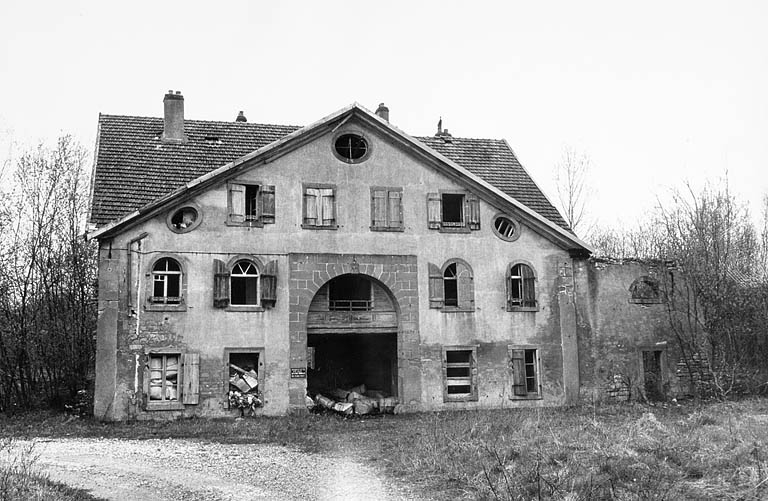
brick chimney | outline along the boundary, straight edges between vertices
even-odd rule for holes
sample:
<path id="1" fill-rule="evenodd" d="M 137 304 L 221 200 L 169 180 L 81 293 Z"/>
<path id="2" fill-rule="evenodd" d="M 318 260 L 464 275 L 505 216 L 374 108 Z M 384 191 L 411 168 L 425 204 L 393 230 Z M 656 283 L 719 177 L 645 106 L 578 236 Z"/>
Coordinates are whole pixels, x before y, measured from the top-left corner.
<path id="1" fill-rule="evenodd" d="M 375 113 L 380 117 L 387 121 L 389 121 L 389 109 L 390 108 L 386 107 L 384 103 L 380 103 Z"/>
<path id="2" fill-rule="evenodd" d="M 247 118 L 245 116 L 243 111 L 239 111 L 239 113 L 235 121 L 238 122 L 247 122 Z"/>
<path id="3" fill-rule="evenodd" d="M 163 141 L 174 142 L 185 142 L 187 138 L 184 132 L 184 99 L 180 91 L 174 92 L 170 89 L 163 99 L 164 107 L 164 128 L 162 138 Z"/>

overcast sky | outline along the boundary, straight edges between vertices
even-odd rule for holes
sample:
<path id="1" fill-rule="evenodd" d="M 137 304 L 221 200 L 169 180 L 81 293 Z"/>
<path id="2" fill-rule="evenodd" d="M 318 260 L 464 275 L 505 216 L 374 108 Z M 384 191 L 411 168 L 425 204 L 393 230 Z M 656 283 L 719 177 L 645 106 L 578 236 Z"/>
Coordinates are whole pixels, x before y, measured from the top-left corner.
<path id="1" fill-rule="evenodd" d="M 29 1 L 0 4 L 0 137 L 6 157 L 9 137 L 21 146 L 70 132 L 92 148 L 99 113 L 161 116 L 163 93 L 171 88 L 183 92 L 187 119 L 233 120 L 241 109 L 251 122 L 307 125 L 355 101 L 373 111 L 380 101 L 389 105 L 391 123 L 413 136 L 434 134 L 439 116 L 454 136 L 504 138 L 552 200 L 556 197 L 551 171 L 567 146 L 587 154 L 592 161 L 593 212 L 604 225 L 634 224 L 670 186 L 720 179 L 727 169 L 732 189 L 757 210 L 761 195 L 768 192 L 768 2 L 576 2 L 390 1 L 368 2 L 175 2 Z"/>

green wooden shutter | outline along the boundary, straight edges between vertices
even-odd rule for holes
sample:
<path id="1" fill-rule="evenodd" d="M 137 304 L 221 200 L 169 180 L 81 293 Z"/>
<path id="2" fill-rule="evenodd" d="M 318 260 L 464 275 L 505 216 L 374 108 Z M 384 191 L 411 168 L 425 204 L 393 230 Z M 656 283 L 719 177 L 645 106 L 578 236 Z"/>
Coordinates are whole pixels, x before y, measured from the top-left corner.
<path id="1" fill-rule="evenodd" d="M 306 188 L 304 195 L 304 224 L 311 225 L 315 225 L 319 224 L 318 217 L 318 206 L 319 190 L 311 188 Z"/>
<path id="2" fill-rule="evenodd" d="M 479 200 L 477 196 L 470 193 L 467 197 L 467 202 L 468 212 L 466 220 L 468 221 L 468 225 L 471 230 L 480 230 L 480 205 Z"/>
<path id="3" fill-rule="evenodd" d="M 432 263 L 428 263 L 429 277 L 429 308 L 441 309 L 444 305 L 444 299 L 443 276 L 439 267 Z"/>
<path id="4" fill-rule="evenodd" d="M 199 398 L 199 354 L 195 353 L 188 353 L 183 354 L 182 365 L 183 363 L 182 383 L 182 404 L 198 404 Z"/>
<path id="5" fill-rule="evenodd" d="M 270 224 L 275 222 L 275 185 L 266 185 L 262 186 L 261 195 L 261 222 L 265 224 Z"/>
<path id="6" fill-rule="evenodd" d="M 335 198 L 333 189 L 320 189 L 321 201 L 321 210 L 319 211 L 322 215 L 322 226 L 333 226 L 335 223 Z M 320 221 L 320 216 L 317 217 Z"/>
<path id="7" fill-rule="evenodd" d="M 381 228 L 387 227 L 387 190 L 373 190 L 372 199 L 372 227 Z"/>
<path id="8" fill-rule="evenodd" d="M 230 273 L 223 261 L 214 258 L 213 267 L 214 276 L 213 299 L 213 306 L 216 308 L 226 308 L 229 304 L 229 285 Z"/>
<path id="9" fill-rule="evenodd" d="M 535 278 L 533 272 L 529 266 L 525 265 L 521 265 L 522 285 L 522 306 L 532 307 L 536 307 L 535 284 Z"/>
<path id="10" fill-rule="evenodd" d="M 238 223 L 243 223 L 245 220 L 245 185 L 231 184 L 229 187 L 229 217 L 231 222 Z"/>
<path id="11" fill-rule="evenodd" d="M 401 199 L 402 193 L 398 190 L 391 190 L 388 195 L 389 200 L 388 209 L 388 222 L 390 228 L 400 228 L 403 226 L 402 217 L 402 210 Z"/>
<path id="12" fill-rule="evenodd" d="M 261 275 L 261 304 L 265 307 L 274 307 L 276 300 L 276 291 L 278 268 L 278 264 L 277 260 L 272 260 L 266 265 L 262 274 Z"/>
<path id="13" fill-rule="evenodd" d="M 474 301 L 474 287 L 472 271 L 468 266 L 460 261 L 456 262 L 457 279 L 458 309 L 474 310 L 475 306 Z"/>
<path id="14" fill-rule="evenodd" d="M 442 215 L 442 210 L 441 206 L 442 200 L 439 193 L 429 193 L 427 199 L 428 228 L 433 229 L 438 229 L 441 227 Z"/>
<path id="15" fill-rule="evenodd" d="M 509 351 L 512 364 L 513 380 L 512 384 L 514 395 L 521 396 L 527 396 L 527 389 L 525 373 L 525 350 L 509 348 Z"/>

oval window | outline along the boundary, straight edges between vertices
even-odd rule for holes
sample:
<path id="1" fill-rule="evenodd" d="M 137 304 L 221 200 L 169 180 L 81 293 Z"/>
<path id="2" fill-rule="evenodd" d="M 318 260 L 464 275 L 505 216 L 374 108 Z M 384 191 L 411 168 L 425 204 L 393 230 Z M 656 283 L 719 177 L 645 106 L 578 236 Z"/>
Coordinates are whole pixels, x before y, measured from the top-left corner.
<path id="1" fill-rule="evenodd" d="M 493 225 L 494 232 L 502 239 L 508 241 L 514 241 L 519 237 L 520 231 L 518 223 L 508 216 L 504 215 L 498 215 L 494 218 Z"/>
<path id="2" fill-rule="evenodd" d="M 168 218 L 168 225 L 172 231 L 180 233 L 191 231 L 193 229 L 200 223 L 200 217 L 198 211 L 195 207 L 186 206 L 173 211 Z"/>
<path id="3" fill-rule="evenodd" d="M 365 138 L 357 134 L 348 134 L 343 134 L 336 139 L 334 145 L 334 151 L 341 160 L 351 163 L 362 161 L 369 152 L 369 145 Z"/>

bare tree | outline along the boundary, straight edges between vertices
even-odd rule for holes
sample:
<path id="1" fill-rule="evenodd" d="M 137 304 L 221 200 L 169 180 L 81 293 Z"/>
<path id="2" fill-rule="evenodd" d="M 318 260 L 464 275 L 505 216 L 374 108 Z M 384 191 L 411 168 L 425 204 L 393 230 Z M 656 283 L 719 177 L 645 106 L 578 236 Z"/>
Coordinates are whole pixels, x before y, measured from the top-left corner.
<path id="1" fill-rule="evenodd" d="M 591 191 L 588 183 L 588 179 L 591 168 L 590 158 L 585 154 L 569 147 L 564 149 L 561 160 L 555 165 L 554 174 L 559 205 L 568 224 L 574 232 L 580 230 L 588 213 L 587 208 L 587 201 Z"/>
<path id="2" fill-rule="evenodd" d="M 13 181 L 3 194 L 6 200 L 3 217 L 6 226 L 0 237 L 0 383 L 0 409 L 60 403 L 85 387 L 94 356 L 95 311 L 93 302 L 95 283 L 95 255 L 93 245 L 82 238 L 88 205 L 87 156 L 85 149 L 66 135 L 52 149 L 42 145 L 21 154 L 12 166 Z"/>

